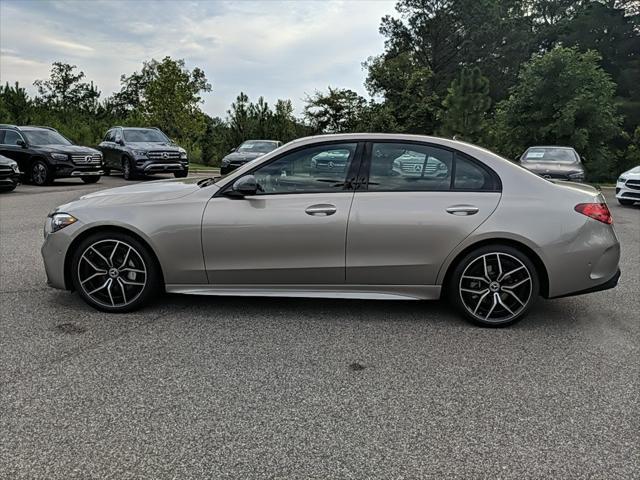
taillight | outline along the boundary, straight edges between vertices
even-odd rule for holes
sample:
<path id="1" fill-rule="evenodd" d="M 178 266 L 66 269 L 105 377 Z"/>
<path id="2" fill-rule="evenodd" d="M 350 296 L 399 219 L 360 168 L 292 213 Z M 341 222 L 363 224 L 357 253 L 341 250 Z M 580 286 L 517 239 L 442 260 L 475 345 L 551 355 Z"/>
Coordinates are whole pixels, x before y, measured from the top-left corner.
<path id="1" fill-rule="evenodd" d="M 591 218 L 606 224 L 612 224 L 613 220 L 610 212 L 608 208 L 606 203 L 583 203 L 575 205 L 574 209 L 578 212 Z"/>

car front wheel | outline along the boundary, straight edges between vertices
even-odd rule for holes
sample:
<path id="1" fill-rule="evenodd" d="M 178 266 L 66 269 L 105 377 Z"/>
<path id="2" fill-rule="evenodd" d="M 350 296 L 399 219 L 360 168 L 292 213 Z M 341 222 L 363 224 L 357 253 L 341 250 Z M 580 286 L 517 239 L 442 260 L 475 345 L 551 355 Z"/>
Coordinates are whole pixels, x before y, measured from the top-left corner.
<path id="1" fill-rule="evenodd" d="M 126 180 L 133 180 L 137 177 L 136 176 L 133 165 L 131 160 L 127 158 L 123 158 L 125 159 L 122 159 L 122 166 L 123 178 Z"/>
<path id="2" fill-rule="evenodd" d="M 160 289 L 161 277 L 159 268 L 149 249 L 134 237 L 118 232 L 101 232 L 90 236 L 83 240 L 73 254 L 71 270 L 73 285 L 87 304 L 99 310 L 117 313 L 133 311 L 147 304 Z"/>
<path id="3" fill-rule="evenodd" d="M 524 317 L 538 296 L 539 290 L 539 281 L 535 267 L 529 258 L 517 249 L 503 245 L 489 245 L 471 252 L 458 263 L 451 277 L 449 293 L 455 306 L 469 319 L 476 324 L 487 327 L 503 327 L 514 323 Z"/>
<path id="4" fill-rule="evenodd" d="M 100 176 L 96 176 L 85 176 L 81 177 L 82 181 L 87 184 L 91 184 L 96 183 L 100 180 Z"/>
<path id="5" fill-rule="evenodd" d="M 34 184 L 40 186 L 48 185 L 53 182 L 53 177 L 49 165 L 45 162 L 41 160 L 37 160 L 32 164 L 31 171 L 31 179 Z"/>
<path id="6" fill-rule="evenodd" d="M 185 169 L 185 170 L 178 172 L 174 172 L 174 177 L 177 178 L 184 178 L 188 176 L 188 169 Z"/>

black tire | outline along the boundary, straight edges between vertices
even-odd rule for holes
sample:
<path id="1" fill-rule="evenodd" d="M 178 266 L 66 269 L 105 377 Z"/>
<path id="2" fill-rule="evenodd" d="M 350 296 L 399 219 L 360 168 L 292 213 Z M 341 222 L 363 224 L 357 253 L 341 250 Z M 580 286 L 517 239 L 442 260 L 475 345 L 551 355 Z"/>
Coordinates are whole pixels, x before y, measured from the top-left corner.
<path id="1" fill-rule="evenodd" d="M 13 186 L 5 187 L 0 187 L 0 192 L 4 193 L 8 193 L 13 191 L 16 189 L 17 185 L 11 185 Z"/>
<path id="2" fill-rule="evenodd" d="M 96 183 L 100 180 L 101 177 L 96 175 L 94 176 L 85 176 L 81 177 L 82 181 L 87 184 L 91 184 Z"/>
<path id="3" fill-rule="evenodd" d="M 111 175 L 111 170 L 108 168 L 103 168 L 104 175 L 107 176 Z"/>
<path id="4" fill-rule="evenodd" d="M 497 244 L 481 247 L 469 253 L 456 264 L 447 287 L 449 297 L 455 307 L 474 324 L 485 327 L 503 327 L 514 324 L 525 316 L 535 302 L 539 294 L 539 280 L 535 266 L 528 256 L 517 249 L 509 246 Z"/>
<path id="5" fill-rule="evenodd" d="M 621 199 L 617 199 L 619 204 L 623 206 L 632 206 L 635 202 L 635 200 Z"/>
<path id="6" fill-rule="evenodd" d="M 50 167 L 45 161 L 41 160 L 37 160 L 32 163 L 30 171 L 31 173 L 30 177 L 33 184 L 40 186 L 50 185 L 53 181 L 53 175 Z"/>
<path id="7" fill-rule="evenodd" d="M 184 178 L 188 176 L 188 169 L 185 169 L 185 170 L 178 172 L 174 172 L 174 177 L 177 178 Z"/>
<path id="8" fill-rule="evenodd" d="M 126 157 L 122 159 L 122 166 L 123 178 L 126 180 L 136 180 L 137 176 L 134 165 L 132 160 Z"/>
<path id="9" fill-rule="evenodd" d="M 161 271 L 155 258 L 147 246 L 134 237 L 124 233 L 103 231 L 91 235 L 83 240 L 72 254 L 71 271 L 73 286 L 85 302 L 97 310 L 114 313 L 123 313 L 136 310 L 147 304 L 161 291 L 162 281 Z M 105 253 L 111 250 L 113 245 L 117 245 L 116 255 L 101 257 L 93 252 L 101 250 Z M 106 270 L 106 274 L 87 280 L 88 276 L 97 271 L 94 267 Z M 94 293 L 94 289 L 110 279 L 112 283 Z M 85 254 L 92 256 L 89 262 L 82 258 Z M 132 268 L 137 272 L 141 272 L 144 268 L 145 274 L 130 272 Z M 113 269 L 118 270 L 117 274 L 112 274 Z M 84 276 L 81 283 L 80 275 Z"/>

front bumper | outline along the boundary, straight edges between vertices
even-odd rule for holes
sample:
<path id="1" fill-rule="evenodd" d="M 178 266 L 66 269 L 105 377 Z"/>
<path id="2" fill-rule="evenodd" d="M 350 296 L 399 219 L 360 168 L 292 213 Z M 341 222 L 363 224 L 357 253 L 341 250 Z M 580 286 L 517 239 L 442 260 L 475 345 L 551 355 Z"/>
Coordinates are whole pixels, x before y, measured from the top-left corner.
<path id="1" fill-rule="evenodd" d="M 12 170 L 8 173 L 0 172 L 0 189 L 11 188 L 15 188 L 19 183 L 20 172 L 16 172 Z"/>
<path id="2" fill-rule="evenodd" d="M 85 176 L 104 175 L 104 173 L 102 165 L 77 165 L 71 162 L 58 162 L 54 164 L 54 177 L 59 178 L 78 177 Z"/>
<path id="3" fill-rule="evenodd" d="M 189 162 L 186 160 L 181 160 L 175 159 L 163 161 L 164 160 L 152 160 L 139 158 L 135 160 L 134 168 L 136 172 L 146 174 L 169 172 L 179 172 L 188 171 L 189 167 Z"/>
<path id="4" fill-rule="evenodd" d="M 619 200 L 623 200 L 636 201 L 640 202 L 640 180 L 633 179 L 629 179 L 624 182 L 617 182 L 616 187 L 616 198 Z"/>
<path id="5" fill-rule="evenodd" d="M 82 222 L 79 221 L 62 229 L 54 233 L 50 233 L 45 230 L 45 240 L 41 248 L 41 252 L 44 264 L 48 285 L 57 289 L 70 289 L 72 285 L 67 285 L 65 281 L 65 261 L 69 247 L 78 232 L 82 227 Z"/>

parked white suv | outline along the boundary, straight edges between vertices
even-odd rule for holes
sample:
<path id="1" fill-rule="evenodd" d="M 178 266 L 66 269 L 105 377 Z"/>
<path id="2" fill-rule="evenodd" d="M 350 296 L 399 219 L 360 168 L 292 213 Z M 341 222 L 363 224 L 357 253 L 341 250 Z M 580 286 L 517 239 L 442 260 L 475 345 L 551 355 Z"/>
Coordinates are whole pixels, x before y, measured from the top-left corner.
<path id="1" fill-rule="evenodd" d="M 632 205 L 636 202 L 640 202 L 640 166 L 636 166 L 620 175 L 617 181 L 616 188 L 616 198 L 621 205 Z"/>

